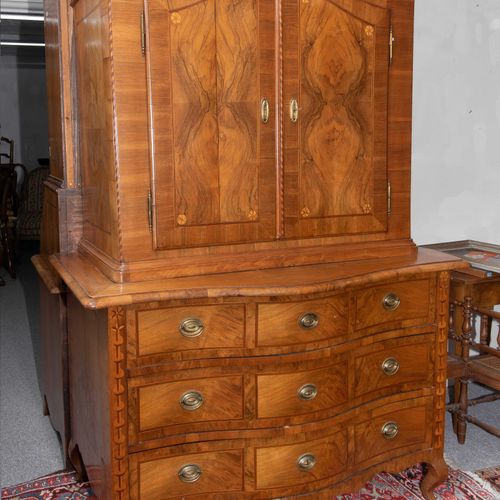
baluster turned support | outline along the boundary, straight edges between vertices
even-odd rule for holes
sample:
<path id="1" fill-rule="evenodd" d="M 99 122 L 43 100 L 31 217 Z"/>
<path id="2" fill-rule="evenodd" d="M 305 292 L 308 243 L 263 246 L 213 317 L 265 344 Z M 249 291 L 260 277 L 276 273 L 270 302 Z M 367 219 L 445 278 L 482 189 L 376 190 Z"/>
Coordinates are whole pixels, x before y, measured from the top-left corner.
<path id="1" fill-rule="evenodd" d="M 464 444 L 466 438 L 468 403 L 468 386 L 469 380 L 465 377 L 460 377 L 459 382 L 460 395 L 459 398 L 459 408 L 457 414 L 457 437 L 460 444 Z M 465 297 L 463 305 L 463 320 L 461 340 L 461 355 L 464 362 L 468 362 L 471 339 L 473 329 L 472 324 L 473 314 L 472 301 L 472 297 Z"/>
<path id="2" fill-rule="evenodd" d="M 455 333 L 456 335 L 455 328 L 455 304 L 452 302 L 450 302 L 449 311 L 449 337 L 451 338 L 455 338 Z"/>
<path id="3" fill-rule="evenodd" d="M 500 321 L 497 321 L 498 326 L 497 343 L 497 350 L 499 350 L 500 352 Z"/>
<path id="4" fill-rule="evenodd" d="M 490 320 L 489 316 L 485 314 L 481 314 L 480 340 L 480 344 L 483 345 L 489 345 L 490 329 Z"/>

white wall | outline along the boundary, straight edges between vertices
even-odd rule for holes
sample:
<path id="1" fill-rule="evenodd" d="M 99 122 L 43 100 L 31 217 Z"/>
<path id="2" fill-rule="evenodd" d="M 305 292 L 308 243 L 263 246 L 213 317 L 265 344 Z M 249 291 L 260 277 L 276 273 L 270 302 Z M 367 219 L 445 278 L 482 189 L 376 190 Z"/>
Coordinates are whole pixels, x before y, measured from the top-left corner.
<path id="1" fill-rule="evenodd" d="M 415 0 L 415 37 L 413 125 L 412 206 L 412 236 L 417 244 L 422 244 L 465 239 L 473 239 L 500 244 L 500 0 Z"/>

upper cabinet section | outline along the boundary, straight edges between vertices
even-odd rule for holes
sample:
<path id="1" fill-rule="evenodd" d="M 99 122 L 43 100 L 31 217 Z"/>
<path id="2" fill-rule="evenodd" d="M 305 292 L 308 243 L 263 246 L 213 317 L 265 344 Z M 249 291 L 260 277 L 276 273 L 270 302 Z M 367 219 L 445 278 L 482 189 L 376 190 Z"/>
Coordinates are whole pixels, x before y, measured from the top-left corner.
<path id="1" fill-rule="evenodd" d="M 284 0 L 283 5 L 284 55 L 284 108 L 285 234 L 289 238 L 380 232 L 387 231 L 388 194 L 387 189 L 387 126 L 390 19 L 389 11 L 362 0 Z"/>
<path id="2" fill-rule="evenodd" d="M 85 214 L 79 251 L 116 282 L 380 257 L 407 255 L 416 249 L 410 238 L 410 192 L 413 0 L 74 0 L 74 87 L 78 105 L 78 131 L 77 166 L 82 186 Z"/>
<path id="3" fill-rule="evenodd" d="M 276 217 L 275 86 L 274 22 L 275 8 L 270 0 L 147 0 L 145 14 L 147 73 L 150 108 L 150 144 L 153 179 L 154 245 L 156 249 L 271 240 L 276 237 L 275 223 Z"/>

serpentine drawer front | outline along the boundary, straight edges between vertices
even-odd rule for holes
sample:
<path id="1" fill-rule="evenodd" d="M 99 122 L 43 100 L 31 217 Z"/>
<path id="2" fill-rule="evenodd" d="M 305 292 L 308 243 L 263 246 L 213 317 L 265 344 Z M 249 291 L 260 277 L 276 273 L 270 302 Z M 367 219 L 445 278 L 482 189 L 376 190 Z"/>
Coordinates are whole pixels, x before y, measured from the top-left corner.
<path id="1" fill-rule="evenodd" d="M 344 430 L 324 439 L 283 446 L 265 447 L 259 447 L 255 449 L 256 488 L 259 489 L 279 487 L 311 482 L 333 476 L 346 468 L 347 464 L 347 434 Z"/>
<path id="2" fill-rule="evenodd" d="M 283 374 L 279 373 L 257 375 L 257 397 L 258 417 L 263 418 L 298 415 L 322 410 L 336 406 L 345 402 L 348 396 L 347 367 L 347 362 L 343 362 L 318 370 L 301 371 Z"/>
<path id="3" fill-rule="evenodd" d="M 222 348 L 243 347 L 245 343 L 245 306 L 241 304 L 195 306 L 146 310 L 136 311 L 138 356 L 143 356 L 177 351 L 210 348 Z"/>
<path id="4" fill-rule="evenodd" d="M 430 302 L 431 283 L 429 279 L 418 279 L 414 280 L 404 281 L 378 285 L 360 290 L 354 293 L 355 307 L 355 331 L 363 330 L 371 327 L 378 332 L 390 327 L 390 323 L 405 322 L 405 326 L 424 324 L 432 321 Z"/>
<path id="5" fill-rule="evenodd" d="M 225 376 L 200 379 L 185 380 L 145 386 L 138 389 L 139 411 L 139 430 L 146 430 L 176 424 L 220 420 L 238 419 L 243 417 L 243 376 Z"/>
<path id="6" fill-rule="evenodd" d="M 355 463 L 363 463 L 375 458 L 379 460 L 386 455 L 402 454 L 407 453 L 411 448 L 420 449 L 431 446 L 432 424 L 430 420 L 432 413 L 432 398 L 422 398 L 416 400 L 394 405 L 394 409 L 386 408 L 379 408 L 375 411 L 367 414 L 365 419 L 356 424 L 354 433 L 355 439 Z"/>
<path id="7" fill-rule="evenodd" d="M 185 495 L 237 491 L 241 490 L 243 486 L 243 454 L 241 450 L 229 450 L 203 453 L 195 453 L 186 455 L 155 459 L 153 453 L 150 460 L 139 461 L 138 474 L 138 491 L 140 500 L 155 500 L 171 498 L 180 499 Z"/>
<path id="8" fill-rule="evenodd" d="M 373 397 L 389 393 L 392 387 L 396 390 L 413 389 L 420 386 L 431 385 L 433 380 L 432 355 L 434 350 L 433 341 L 435 337 L 431 334 L 427 334 L 374 343 L 367 347 L 358 349 L 354 356 L 354 382 L 353 393 L 355 397 L 371 393 Z"/>
<path id="9" fill-rule="evenodd" d="M 345 294 L 314 300 L 258 304 L 257 309 L 258 322 L 257 327 L 257 346 L 284 346 L 294 344 L 303 344 L 320 340 L 324 340 L 346 335 L 348 327 L 348 305 L 347 296 Z"/>

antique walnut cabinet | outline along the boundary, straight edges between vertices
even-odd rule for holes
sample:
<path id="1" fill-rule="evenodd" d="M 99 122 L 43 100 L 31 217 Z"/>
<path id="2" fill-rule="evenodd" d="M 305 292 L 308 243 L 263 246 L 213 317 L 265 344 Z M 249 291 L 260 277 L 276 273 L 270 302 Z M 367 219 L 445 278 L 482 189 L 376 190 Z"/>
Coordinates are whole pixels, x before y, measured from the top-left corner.
<path id="1" fill-rule="evenodd" d="M 426 498 L 433 498 L 432 489 L 447 477 L 443 448 L 449 272 L 465 265 L 458 259 L 429 249 L 417 249 L 409 236 L 413 0 L 75 0 L 55 16 L 63 49 L 57 60 L 73 80 L 61 79 L 54 95 L 71 96 L 60 115 L 68 133 L 58 146 L 74 140 L 74 162 L 63 168 L 76 184 L 61 182 L 51 200 L 59 219 L 59 240 L 73 243 L 54 247 L 35 260 L 46 299 L 42 332 L 48 346 L 56 333 L 69 382 L 45 383 L 49 411 L 53 400 L 69 443 L 69 458 L 80 473 L 88 475 L 98 499 L 218 499 L 325 498 L 358 488 L 379 470 L 397 471 L 421 461 L 430 464 L 421 488 Z M 64 121 L 73 102 L 71 125 Z"/>

